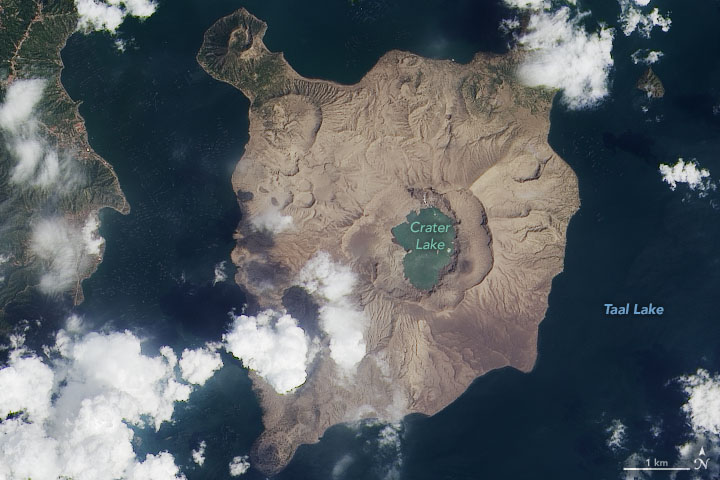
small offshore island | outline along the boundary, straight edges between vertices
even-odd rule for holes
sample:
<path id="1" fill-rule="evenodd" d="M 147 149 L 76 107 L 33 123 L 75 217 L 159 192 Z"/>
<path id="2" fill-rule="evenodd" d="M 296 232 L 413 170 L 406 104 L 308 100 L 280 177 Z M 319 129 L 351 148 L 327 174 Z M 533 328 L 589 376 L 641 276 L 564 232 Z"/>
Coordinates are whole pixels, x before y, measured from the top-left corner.
<path id="1" fill-rule="evenodd" d="M 252 464 L 267 476 L 284 469 L 300 444 L 316 442 L 331 425 L 371 418 L 394 422 L 411 413 L 433 415 L 458 398 L 478 375 L 507 366 L 530 372 L 536 361 L 538 326 L 545 316 L 552 279 L 563 270 L 567 224 L 579 207 L 577 179 L 573 171 L 547 144 L 552 91 L 522 86 L 515 78 L 520 52 L 500 56 L 479 53 L 467 64 L 428 59 L 402 51 L 388 51 L 358 84 L 348 85 L 301 77 L 280 53 L 270 52 L 262 42 L 267 25 L 243 9 L 217 21 L 206 33 L 197 60 L 210 75 L 239 89 L 250 101 L 249 141 L 231 179 L 243 214 L 232 259 L 238 267 L 236 279 L 264 309 L 294 315 L 285 299 L 303 292 L 316 306 L 319 320 L 299 325 L 301 333 L 315 346 L 302 385 L 279 393 L 261 374 L 250 371 L 263 411 L 264 431 L 253 446 Z"/>

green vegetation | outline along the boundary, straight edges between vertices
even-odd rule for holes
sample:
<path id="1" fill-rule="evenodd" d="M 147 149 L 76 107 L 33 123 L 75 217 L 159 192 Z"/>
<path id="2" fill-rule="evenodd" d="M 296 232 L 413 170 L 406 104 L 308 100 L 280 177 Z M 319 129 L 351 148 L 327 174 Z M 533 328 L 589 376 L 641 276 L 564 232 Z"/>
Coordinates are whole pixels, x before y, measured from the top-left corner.
<path id="1" fill-rule="evenodd" d="M 269 52 L 264 46 L 260 46 L 267 25 L 242 9 L 217 21 L 205 34 L 203 43 L 197 56 L 198 63 L 211 75 L 218 80 L 226 82 L 240 89 L 256 106 L 284 92 L 290 71 L 281 53 Z"/>
<path id="2" fill-rule="evenodd" d="M 424 208 L 419 213 L 411 212 L 406 217 L 407 221 L 393 228 L 392 232 L 397 242 L 408 252 L 403 259 L 404 272 L 406 277 L 412 285 L 421 290 L 431 290 L 439 280 L 441 271 L 449 264 L 455 251 L 454 247 L 455 233 L 452 219 L 436 208 Z"/>
<path id="3" fill-rule="evenodd" d="M 43 95 L 34 112 L 37 125 L 34 135 L 47 151 L 55 151 L 61 159 L 71 161 L 77 178 L 74 188 L 62 188 L 42 187 L 31 183 L 19 184 L 10 181 L 17 160 L 7 147 L 13 143 L 12 134 L 0 130 L 0 255 L 7 259 L 0 267 L 0 329 L 0 336 L 11 327 L 4 322 L 5 313 L 17 305 L 30 302 L 34 290 L 30 288 L 38 283 L 41 266 L 28 249 L 32 223 L 43 216 L 63 216 L 69 219 L 84 220 L 90 212 L 107 206 L 125 212 L 128 208 L 112 168 L 91 150 L 75 103 L 69 97 L 60 82 L 62 64 L 60 53 L 70 35 L 74 33 L 78 23 L 74 0 L 6 0 L 0 9 L 0 101 L 4 100 L 8 87 L 18 80 L 42 79 L 45 83 Z M 76 299 L 81 297 L 80 292 L 73 292 Z"/>

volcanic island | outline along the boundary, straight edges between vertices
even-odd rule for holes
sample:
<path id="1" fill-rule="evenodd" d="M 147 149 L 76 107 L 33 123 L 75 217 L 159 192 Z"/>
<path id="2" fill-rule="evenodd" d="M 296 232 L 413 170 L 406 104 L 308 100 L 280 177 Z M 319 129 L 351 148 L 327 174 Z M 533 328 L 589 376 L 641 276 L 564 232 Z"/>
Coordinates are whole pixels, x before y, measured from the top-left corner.
<path id="1" fill-rule="evenodd" d="M 349 302 L 356 313 L 345 320 L 361 326 L 364 355 L 350 368 L 332 354 L 333 337 L 320 327 L 313 333 L 316 350 L 303 385 L 280 394 L 260 375 L 250 372 L 263 412 L 264 431 L 253 447 L 254 466 L 267 475 L 283 470 L 299 445 L 317 442 L 329 426 L 369 418 L 392 421 L 411 413 L 433 415 L 455 400 L 479 376 L 506 365 L 525 372 L 532 370 L 537 354 L 538 325 L 545 316 L 552 280 L 563 268 L 567 225 L 579 206 L 577 178 L 571 168 L 552 150 L 547 141 L 553 90 L 523 87 L 514 76 L 522 51 L 498 55 L 479 53 L 467 64 L 428 59 L 403 51 L 388 51 L 357 85 L 304 78 L 294 71 L 281 53 L 270 52 L 262 42 L 267 25 L 242 9 L 217 21 L 206 33 L 197 61 L 213 77 L 237 87 L 250 101 L 250 138 L 231 179 L 243 213 L 232 258 L 238 268 L 236 279 L 262 307 L 284 312 L 288 292 L 302 288 L 303 273 L 319 254 L 352 273 L 354 282 Z M 256 219 L 271 215 L 282 228 L 259 228 Z"/>

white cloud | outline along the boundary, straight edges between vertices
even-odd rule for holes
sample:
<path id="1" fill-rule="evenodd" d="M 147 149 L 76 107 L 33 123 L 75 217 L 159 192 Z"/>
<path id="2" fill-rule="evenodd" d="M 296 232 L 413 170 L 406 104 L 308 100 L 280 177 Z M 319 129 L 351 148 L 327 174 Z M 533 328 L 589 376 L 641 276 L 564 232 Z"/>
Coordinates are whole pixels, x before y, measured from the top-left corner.
<path id="1" fill-rule="evenodd" d="M 143 462 L 137 464 L 132 468 L 132 472 L 128 478 L 131 480 L 166 480 L 185 479 L 186 477 L 180 473 L 179 469 L 175 463 L 172 455 L 167 452 L 162 452 L 157 455 L 148 454 Z"/>
<path id="2" fill-rule="evenodd" d="M 717 479 L 720 475 L 720 465 L 716 460 L 720 455 L 720 438 L 716 435 L 708 435 L 701 433 L 696 433 L 694 437 L 689 441 L 681 445 L 676 447 L 679 457 L 676 462 L 676 466 L 681 467 L 691 466 L 698 469 L 695 476 L 691 477 L 695 480 L 706 479 Z M 707 461 L 707 468 L 697 460 L 699 459 Z M 677 479 L 677 474 L 673 473 L 670 477 L 673 480 Z"/>
<path id="3" fill-rule="evenodd" d="M 104 30 L 114 33 L 123 22 L 127 16 L 131 16 L 143 19 L 150 17 L 155 11 L 157 7 L 157 2 L 150 0 L 75 0 L 76 5 L 79 17 L 78 22 L 78 29 L 86 32 L 95 30 L 98 31 Z"/>
<path id="4" fill-rule="evenodd" d="M 680 378 L 680 382 L 688 396 L 688 402 L 683 406 L 683 410 L 688 416 L 693 430 L 698 433 L 708 433 L 716 435 L 720 435 L 720 376 L 711 374 L 705 370 L 699 369 L 695 374 L 686 376 Z"/>
<path id="5" fill-rule="evenodd" d="M 24 356 L 22 351 L 15 350 L 11 354 L 8 366 L 0 371 L 0 384 L 2 388 L 2 394 L 0 398 L 0 419 L 7 417 L 10 413 L 24 411 L 32 418 L 42 421 L 47 417 L 50 407 L 50 395 L 53 385 L 53 374 L 51 369 L 35 356 Z"/>
<path id="6" fill-rule="evenodd" d="M 399 450 L 401 443 L 401 436 L 403 429 L 402 423 L 398 422 L 385 425 L 378 435 L 378 443 L 381 448 L 390 448 L 394 450 Z"/>
<path id="7" fill-rule="evenodd" d="M 703 192 L 710 190 L 714 190 L 716 187 L 714 183 L 710 181 L 710 171 L 704 168 L 698 168 L 697 162 L 693 160 L 686 163 L 682 158 L 679 158 L 676 164 L 672 166 L 664 164 L 660 164 L 659 171 L 662 176 L 664 181 L 670 185 L 671 190 L 675 190 L 678 184 L 682 183 L 686 184 L 692 190 L 696 190 Z"/>
<path id="8" fill-rule="evenodd" d="M 228 332 L 222 336 L 226 351 L 242 361 L 246 367 L 257 372 L 264 379 L 280 394 L 287 393 L 306 382 L 309 359 L 308 340 L 303 329 L 298 326 L 296 320 L 287 313 L 277 314 L 271 310 L 265 310 L 254 316 L 241 315 L 235 316 Z"/>
<path id="9" fill-rule="evenodd" d="M 611 424 L 606 430 L 609 435 L 607 442 L 607 445 L 611 450 L 616 451 L 624 448 L 624 444 L 626 439 L 626 427 L 620 420 L 616 419 Z"/>
<path id="10" fill-rule="evenodd" d="M 124 19 L 125 15 L 123 11 L 119 6 L 113 5 L 109 5 L 101 1 L 89 0 L 76 0 L 76 5 L 79 17 L 78 22 L 78 29 L 87 31 L 98 30 L 106 30 L 112 32 L 116 31 Z"/>
<path id="11" fill-rule="evenodd" d="M 348 266 L 333 262 L 329 254 L 325 252 L 319 252 L 304 265 L 297 280 L 307 291 L 316 296 L 321 303 L 320 314 L 320 326 L 330 339 L 330 355 L 337 365 L 347 373 L 352 373 L 357 365 L 365 355 L 366 347 L 364 336 L 366 322 L 363 312 L 355 307 L 352 299 L 353 291 L 356 281 L 356 276 Z"/>
<path id="12" fill-rule="evenodd" d="M 81 275 L 85 273 L 90 266 L 91 256 L 99 256 L 101 247 L 105 240 L 97 235 L 97 216 L 91 213 L 83 227 L 79 229 L 71 225 L 61 217 L 42 219 L 33 225 L 30 243 L 30 251 L 43 262 L 44 270 L 40 280 L 40 288 L 44 293 L 53 294 L 64 292 L 75 286 Z"/>
<path id="13" fill-rule="evenodd" d="M 655 438 L 659 438 L 663 432 L 662 425 L 660 422 L 654 424 L 650 427 L 650 431 L 651 435 Z"/>
<path id="14" fill-rule="evenodd" d="M 199 466 L 203 466 L 205 459 L 205 453 L 207 445 L 205 441 L 201 441 L 199 444 L 197 449 L 193 449 L 191 453 L 194 464 L 195 463 Z"/>
<path id="15" fill-rule="evenodd" d="M 84 321 L 81 317 L 76 314 L 73 314 L 66 320 L 65 331 L 76 334 L 81 332 L 84 328 Z"/>
<path id="16" fill-rule="evenodd" d="M 229 465 L 229 470 L 230 476 L 234 477 L 239 476 L 245 474 L 250 467 L 249 458 L 248 456 L 237 456 L 232 459 Z"/>
<path id="17" fill-rule="evenodd" d="M 508 34 L 520 28 L 521 24 L 520 19 L 517 17 L 502 19 L 500 23 L 499 30 L 504 33 Z"/>
<path id="18" fill-rule="evenodd" d="M 650 0 L 644 1 L 620 0 L 621 13 L 619 19 L 624 34 L 628 36 L 637 31 L 642 36 L 646 38 L 650 38 L 652 31 L 655 27 L 659 27 L 664 32 L 669 31 L 672 22 L 669 16 L 662 16 L 657 8 L 652 9 L 649 13 L 644 13 L 639 7 L 647 6 Z"/>
<path id="19" fill-rule="evenodd" d="M 543 9 L 547 0 L 504 0 L 507 5 L 512 8 L 525 9 Z"/>
<path id="20" fill-rule="evenodd" d="M 13 133 L 17 133 L 29 122 L 34 120 L 34 109 L 40 101 L 42 97 L 46 82 L 41 79 L 34 79 L 22 80 L 15 81 L 8 87 L 3 104 L 0 107 L 0 127 L 9 132 Z"/>
<path id="21" fill-rule="evenodd" d="M 340 480 L 344 477 L 347 470 L 354 461 L 354 457 L 349 454 L 345 454 L 336 462 L 331 471 L 331 476 L 332 480 Z"/>
<path id="22" fill-rule="evenodd" d="M 182 378 L 189 383 L 202 386 L 216 371 L 223 367 L 223 363 L 220 354 L 211 349 L 203 348 L 193 350 L 185 349 L 182 354 L 179 364 L 182 374 Z"/>
<path id="23" fill-rule="evenodd" d="M 148 455 L 141 461 L 136 458 L 132 445 L 134 433 L 130 426 L 143 428 L 148 424 L 157 429 L 161 423 L 171 419 L 175 402 L 188 400 L 192 387 L 178 381 L 177 357 L 169 347 L 160 348 L 160 356 L 150 357 L 141 352 L 141 340 L 128 332 L 105 334 L 92 333 L 82 337 L 57 335 L 67 343 L 61 348 L 55 347 L 62 356 L 44 362 L 20 346 L 11 355 L 9 364 L 0 371 L 0 392 L 13 391 L 12 396 L 3 396 L 0 405 L 3 418 L 11 411 L 24 411 L 23 415 L 5 419 L 0 424 L 0 478 L 17 479 L 33 478 L 54 479 L 63 476 L 79 480 L 122 478 L 130 480 L 159 480 L 184 479 L 172 456 L 166 452 Z"/>
<path id="24" fill-rule="evenodd" d="M 226 261 L 223 261 L 215 265 L 214 270 L 214 275 L 213 286 L 220 282 L 223 282 L 227 280 L 226 265 Z"/>
<path id="25" fill-rule="evenodd" d="M 48 149 L 45 143 L 37 137 L 33 138 L 16 138 L 12 144 L 8 146 L 15 157 L 17 161 L 12 173 L 11 181 L 16 184 L 29 184 L 41 186 L 48 186 L 54 183 L 60 173 L 60 166 L 57 152 Z"/>
<path id="26" fill-rule="evenodd" d="M 403 461 L 402 448 L 402 439 L 404 428 L 402 422 L 398 422 L 385 425 L 379 433 L 377 442 L 379 451 L 379 456 L 385 459 L 383 467 L 383 480 L 399 480 Z"/>
<path id="27" fill-rule="evenodd" d="M 32 231 L 30 247 L 31 251 L 45 263 L 44 272 L 40 281 L 40 288 L 44 293 L 52 294 L 66 291 L 78 282 L 80 270 L 86 265 L 84 259 L 82 245 L 76 231 L 61 217 L 44 219 L 34 225 Z"/>
<path id="28" fill-rule="evenodd" d="M 124 5 L 127 11 L 128 15 L 141 18 L 146 18 L 150 16 L 155 12 L 157 5 L 155 1 L 147 0 L 107 0 L 109 4 L 118 5 Z"/>
<path id="29" fill-rule="evenodd" d="M 648 65 L 658 62 L 663 55 L 664 52 L 645 49 L 639 49 L 633 53 L 631 57 L 632 61 L 636 64 L 642 63 Z"/>
<path id="30" fill-rule="evenodd" d="M 8 263 L 11 257 L 10 255 L 6 254 L 0 254 L 0 283 L 4 282 L 5 278 L 3 274 L 2 273 L 2 268 L 1 268 L 4 264 Z"/>
<path id="31" fill-rule="evenodd" d="M 696 373 L 679 377 L 675 380 L 683 389 L 687 399 L 682 409 L 687 419 L 687 425 L 690 429 L 689 435 L 681 435 L 683 443 L 675 447 L 679 456 L 667 466 L 674 468 L 692 468 L 694 472 L 692 476 L 682 478 L 704 479 L 717 478 L 720 473 L 720 465 L 716 460 L 720 455 L 720 375 L 711 373 L 703 369 L 698 369 Z M 625 460 L 625 467 L 645 467 L 651 452 L 643 447 Z M 651 443 L 655 445 L 663 432 L 659 422 L 655 421 L 650 429 Z M 650 478 L 652 472 L 630 472 L 624 479 L 629 480 L 636 478 Z M 670 472 L 668 477 L 672 480 L 678 478 L 678 472 Z M 706 466 L 702 464 L 701 460 L 707 462 Z"/>
<path id="32" fill-rule="evenodd" d="M 388 423 L 372 419 L 362 419 L 349 425 L 356 430 L 357 436 L 365 438 L 365 450 L 372 453 L 373 461 L 374 478 L 386 480 L 399 480 L 403 464 L 402 444 L 404 433 L 404 425 L 402 421 Z M 332 479 L 343 479 L 349 467 L 355 459 L 350 455 L 345 455 L 338 460 L 332 469 Z M 375 435 L 368 435 L 371 431 Z"/>
<path id="33" fill-rule="evenodd" d="M 58 455 L 58 441 L 48 437 L 42 426 L 37 423 L 28 423 L 18 418 L 0 421 L 0 478 L 11 480 L 22 480 L 30 478 L 47 479 L 56 479 L 61 475 L 60 462 Z"/>
<path id="34" fill-rule="evenodd" d="M 623 464 L 624 467 L 629 468 L 638 468 L 647 467 L 646 460 L 646 455 L 639 453 L 633 453 L 627 458 Z M 651 477 L 653 472 L 645 471 L 627 471 L 622 474 L 621 478 L 624 480 L 637 480 L 649 478 Z"/>
<path id="35" fill-rule="evenodd" d="M 715 460 L 720 454 L 720 375 L 712 375 L 704 369 L 698 369 L 696 373 L 681 377 L 677 380 L 683 388 L 687 396 L 687 401 L 682 408 L 688 419 L 689 424 L 692 430 L 692 435 L 688 441 L 677 447 L 679 457 L 676 463 L 681 466 L 693 465 L 702 468 L 695 460 L 699 458 L 706 460 L 710 459 L 707 469 L 703 469 L 696 473 L 703 473 L 702 478 L 717 478 L 720 473 L 720 466 Z"/>
<path id="36" fill-rule="evenodd" d="M 341 302 L 323 306 L 320 312 L 321 324 L 323 329 L 330 339 L 330 355 L 337 365 L 344 369 L 349 374 L 363 358 L 366 352 L 366 346 L 363 335 L 365 324 L 364 312 L 356 310 L 348 303 Z"/>
<path id="37" fill-rule="evenodd" d="M 176 355 L 167 347 L 161 348 L 161 357 L 149 357 L 141 354 L 141 340 L 127 331 L 106 335 L 91 333 L 72 346 L 68 358 L 71 367 L 66 378 L 67 384 L 64 389 L 64 395 L 57 400 L 56 407 L 60 412 L 68 412 L 68 418 L 73 418 L 71 414 L 78 398 L 93 397 L 93 392 L 100 391 L 104 392 L 97 406 L 98 409 L 111 408 L 121 414 L 120 418 L 137 425 L 145 425 L 144 417 L 148 417 L 156 429 L 161 423 L 170 420 L 175 402 L 187 400 L 192 388 L 175 380 Z M 88 408 L 96 409 L 91 403 L 87 403 Z"/>
<path id="38" fill-rule="evenodd" d="M 544 8 L 537 7 L 531 11 L 527 30 L 517 38 L 518 46 L 527 52 L 527 59 L 519 66 L 518 75 L 522 82 L 529 86 L 544 86 L 563 90 L 563 100 L 567 107 L 573 109 L 584 109 L 595 105 L 608 95 L 608 76 L 613 64 L 611 53 L 614 33 L 612 29 L 601 27 L 597 32 L 588 33 L 580 22 L 585 15 L 571 16 L 570 7 L 562 7 L 554 12 L 548 10 L 549 4 L 544 2 Z"/>
<path id="39" fill-rule="evenodd" d="M 251 218 L 250 222 L 255 229 L 259 231 L 266 231 L 276 235 L 293 227 L 293 220 L 291 216 L 282 214 L 279 208 L 275 207 L 269 207 L 266 211 Z"/>
<path id="40" fill-rule="evenodd" d="M 16 162 L 13 167 L 10 179 L 13 184 L 34 186 L 45 188 L 55 185 L 69 186 L 78 180 L 70 159 L 59 157 L 58 152 L 45 141 L 40 134 L 40 124 L 35 111 L 42 98 L 46 83 L 44 79 L 20 79 L 13 82 L 7 89 L 3 102 L 0 106 L 0 129 L 3 134 L 7 148 Z"/>
<path id="41" fill-rule="evenodd" d="M 127 49 L 128 42 L 126 40 L 119 38 L 114 39 L 114 44 L 116 48 L 119 52 L 124 53 Z"/>
<path id="42" fill-rule="evenodd" d="M 99 220 L 96 214 L 90 214 L 87 219 L 82 229 L 83 238 L 87 253 L 93 255 L 100 255 L 104 240 L 98 233 L 99 225 Z"/>

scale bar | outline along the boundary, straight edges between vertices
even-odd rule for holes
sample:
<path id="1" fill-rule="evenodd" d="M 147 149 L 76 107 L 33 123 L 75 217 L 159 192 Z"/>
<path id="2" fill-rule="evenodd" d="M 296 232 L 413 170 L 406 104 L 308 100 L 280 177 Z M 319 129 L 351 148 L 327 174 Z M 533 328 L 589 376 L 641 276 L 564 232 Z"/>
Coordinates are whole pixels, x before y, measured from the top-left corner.
<path id="1" fill-rule="evenodd" d="M 622 469 L 625 471 L 689 471 L 692 469 L 689 467 L 627 467 Z"/>

